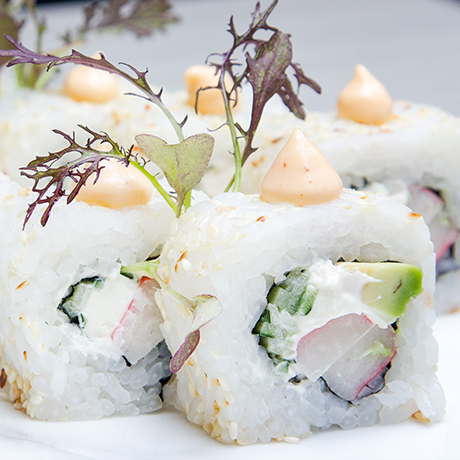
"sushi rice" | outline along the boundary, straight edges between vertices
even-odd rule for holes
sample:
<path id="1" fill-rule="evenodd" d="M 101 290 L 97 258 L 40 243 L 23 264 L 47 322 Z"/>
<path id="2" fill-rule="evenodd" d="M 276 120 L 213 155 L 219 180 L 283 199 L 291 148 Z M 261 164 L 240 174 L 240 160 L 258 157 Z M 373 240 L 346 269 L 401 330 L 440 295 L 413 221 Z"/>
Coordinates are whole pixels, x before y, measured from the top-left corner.
<path id="1" fill-rule="evenodd" d="M 127 265 L 159 254 L 175 214 L 159 195 L 154 193 L 148 204 L 116 210 L 74 201 L 70 205 L 58 203 L 45 228 L 40 225 L 40 212 L 35 213 L 21 232 L 27 206 L 31 192 L 2 174 L 0 180 L 0 223 L 2 236 L 0 254 L 0 342 L 1 396 L 12 401 L 15 407 L 40 420 L 87 420 L 115 414 L 132 415 L 158 410 L 162 405 L 161 392 L 163 379 L 169 378 L 169 353 L 159 329 L 161 315 L 155 303 L 138 297 L 138 309 L 131 308 L 130 299 L 137 291 L 137 283 L 119 275 L 121 265 Z M 71 320 L 68 311 L 59 307 L 82 280 L 92 280 L 96 278 L 105 280 L 103 294 L 108 300 L 102 302 L 100 297 L 83 311 L 86 325 Z M 138 326 L 132 333 L 120 326 L 124 322 Z M 135 314 L 140 314 L 148 329 L 139 327 Z M 81 304 L 96 294 L 90 292 Z"/>
<path id="2" fill-rule="evenodd" d="M 431 331 L 435 316 L 433 305 L 435 274 L 435 258 L 427 227 L 422 218 L 403 205 L 381 196 L 345 189 L 339 198 L 324 204 L 299 207 L 288 204 L 272 205 L 239 193 L 224 193 L 191 208 L 174 223 L 161 257 L 160 275 L 174 289 L 189 298 L 202 294 L 215 295 L 222 304 L 223 313 L 201 328 L 201 339 L 196 349 L 165 389 L 166 396 L 179 409 L 184 411 L 189 421 L 202 427 L 213 437 L 220 441 L 245 445 L 260 441 L 301 439 L 314 431 L 337 425 L 345 429 L 368 426 L 378 423 L 395 423 L 415 415 L 423 419 L 438 420 L 444 413 L 444 394 L 436 376 L 437 346 Z M 405 311 L 397 321 L 396 350 L 381 391 L 353 401 L 342 399 L 329 390 L 323 379 L 293 378 L 292 372 L 279 372 L 253 331 L 267 305 L 267 294 L 271 286 L 286 279 L 286 274 L 299 267 L 308 270 L 317 265 L 356 260 L 363 262 L 398 261 L 419 267 L 423 273 L 423 293 L 410 300 Z M 166 341 L 174 355 L 190 331 L 193 316 L 185 306 L 163 289 L 155 294 L 165 319 L 163 329 Z"/>

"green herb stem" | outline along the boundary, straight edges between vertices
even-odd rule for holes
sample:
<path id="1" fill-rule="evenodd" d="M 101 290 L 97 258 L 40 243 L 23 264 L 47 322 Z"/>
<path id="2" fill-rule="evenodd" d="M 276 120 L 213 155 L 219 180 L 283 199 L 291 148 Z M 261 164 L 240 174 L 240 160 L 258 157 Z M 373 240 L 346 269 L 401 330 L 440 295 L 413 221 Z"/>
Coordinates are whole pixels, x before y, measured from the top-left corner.
<path id="1" fill-rule="evenodd" d="M 184 203 L 185 209 L 188 209 L 191 205 L 192 196 L 192 192 L 190 191 L 189 191 L 186 196 Z"/>
<path id="2" fill-rule="evenodd" d="M 234 153 L 235 171 L 233 182 L 233 191 L 239 191 L 241 186 L 242 164 L 242 159 L 241 152 L 238 140 L 238 135 L 236 130 L 232 112 L 229 104 L 227 100 L 225 109 L 229 123 L 229 127 L 231 132 L 232 141 Z"/>
<path id="3" fill-rule="evenodd" d="M 160 101 L 160 102 L 156 104 L 158 105 L 168 119 L 172 125 L 175 131 L 178 138 L 179 142 L 182 142 L 184 140 L 184 136 L 181 124 L 176 120 L 169 109 Z"/>
<path id="4" fill-rule="evenodd" d="M 173 289 L 159 276 L 157 271 L 159 267 L 159 260 L 155 260 L 153 261 L 148 261 L 136 263 L 125 267 L 125 266 L 121 268 L 121 274 L 133 273 L 142 274 L 146 276 L 150 277 L 157 281 L 161 288 L 165 290 L 176 299 L 183 304 L 192 311 L 196 309 L 197 303 L 196 301 L 192 301 L 182 295 Z"/>
<path id="5" fill-rule="evenodd" d="M 177 207 L 174 201 L 168 193 L 161 185 L 154 175 L 151 174 L 140 164 L 137 161 L 130 159 L 130 163 L 144 174 L 151 182 L 156 189 L 177 215 Z"/>

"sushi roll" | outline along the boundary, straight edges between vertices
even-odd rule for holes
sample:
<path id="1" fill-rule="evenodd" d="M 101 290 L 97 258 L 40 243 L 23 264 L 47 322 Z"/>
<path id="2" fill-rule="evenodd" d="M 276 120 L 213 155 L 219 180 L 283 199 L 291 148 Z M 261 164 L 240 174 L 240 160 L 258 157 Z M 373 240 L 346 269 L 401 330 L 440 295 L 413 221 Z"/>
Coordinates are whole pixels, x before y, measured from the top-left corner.
<path id="1" fill-rule="evenodd" d="M 151 186 L 137 169 L 120 165 L 105 166 L 96 185 L 87 184 L 76 200 L 69 204 L 58 203 L 45 227 L 41 226 L 39 213 L 32 215 L 22 231 L 31 192 L 2 174 L 0 184 L 0 223 L 2 235 L 0 254 L 0 394 L 30 416 L 42 420 L 81 420 L 96 419 L 114 414 L 133 415 L 158 410 L 162 405 L 161 392 L 163 382 L 170 376 L 169 365 L 170 355 L 160 330 L 161 315 L 154 298 L 156 284 L 150 279 L 134 280 L 120 274 L 121 266 L 159 255 L 175 213 Z"/>
<path id="2" fill-rule="evenodd" d="M 337 425 L 345 429 L 397 422 L 412 417 L 427 421 L 440 420 L 444 411 L 444 394 L 436 376 L 437 346 L 430 328 L 435 318 L 433 303 L 435 276 L 435 259 L 428 228 L 421 217 L 405 206 L 383 196 L 342 188 L 340 179 L 317 149 L 299 131 L 295 131 L 262 182 L 259 196 L 249 196 L 238 193 L 224 193 L 190 208 L 173 226 L 160 258 L 159 274 L 170 288 L 189 298 L 204 294 L 214 296 L 221 302 L 222 312 L 200 328 L 199 343 L 175 375 L 165 394 L 189 419 L 219 441 L 244 445 L 273 440 L 297 441 L 315 431 Z M 166 341 L 175 357 L 182 348 L 193 330 L 195 313 L 163 288 L 156 296 L 165 320 L 163 327 Z"/>
<path id="3" fill-rule="evenodd" d="M 124 95 L 130 88 L 118 77 L 99 70 L 77 66 L 67 74 L 62 84 L 55 84 L 49 88 L 41 90 L 18 88 L 10 81 L 10 88 L 0 98 L 0 133 L 2 140 L 0 148 L 0 168 L 5 173 L 25 187 L 29 186 L 29 181 L 20 174 L 19 168 L 26 165 L 37 156 L 46 156 L 49 152 L 58 151 L 66 145 L 65 140 L 52 131 L 56 129 L 69 134 L 77 130 L 79 124 L 90 126 L 96 131 L 109 133 L 120 144 L 128 148 L 135 143 L 134 136 L 140 132 L 152 132 L 157 118 L 161 119 L 161 114 L 155 114 L 156 110 L 141 99 Z"/>

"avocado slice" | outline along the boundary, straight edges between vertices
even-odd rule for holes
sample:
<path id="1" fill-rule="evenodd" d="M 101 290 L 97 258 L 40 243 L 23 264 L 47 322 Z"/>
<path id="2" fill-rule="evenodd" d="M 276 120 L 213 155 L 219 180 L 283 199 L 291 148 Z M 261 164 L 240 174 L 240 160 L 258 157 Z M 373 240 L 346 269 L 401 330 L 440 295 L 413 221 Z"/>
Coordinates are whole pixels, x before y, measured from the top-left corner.
<path id="1" fill-rule="evenodd" d="M 371 282 L 365 285 L 363 289 L 362 301 L 367 305 L 378 310 L 387 316 L 392 323 L 405 312 L 406 306 L 412 297 L 416 297 L 423 292 L 422 284 L 423 272 L 419 267 L 409 264 L 394 262 L 366 263 L 357 262 L 341 263 L 340 265 L 349 270 L 359 270 L 381 282 Z"/>

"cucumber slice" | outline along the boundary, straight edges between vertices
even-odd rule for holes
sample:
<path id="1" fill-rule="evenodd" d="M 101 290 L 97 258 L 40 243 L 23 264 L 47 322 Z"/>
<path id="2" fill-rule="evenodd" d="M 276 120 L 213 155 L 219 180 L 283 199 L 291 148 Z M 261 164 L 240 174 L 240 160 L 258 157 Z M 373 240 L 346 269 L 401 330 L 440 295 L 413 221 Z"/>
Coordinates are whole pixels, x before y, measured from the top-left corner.
<path id="1" fill-rule="evenodd" d="M 297 314 L 303 315 L 307 315 L 311 310 L 317 295 L 317 288 L 308 283 L 308 278 L 303 268 L 297 267 L 286 275 L 286 279 L 272 287 L 267 296 L 268 304 L 252 331 L 253 334 L 259 335 L 259 344 L 267 349 L 268 354 L 276 366 L 277 372 L 287 372 L 290 360 L 289 358 L 292 353 L 292 324 L 296 321 L 290 318 Z"/>
<path id="2" fill-rule="evenodd" d="M 97 276 L 84 278 L 74 285 L 70 286 L 68 295 L 62 299 L 57 308 L 68 316 L 71 324 L 75 324 L 82 329 L 85 327 L 86 321 L 85 317 L 81 312 L 82 307 L 88 300 L 93 290 L 102 288 L 105 278 Z"/>

